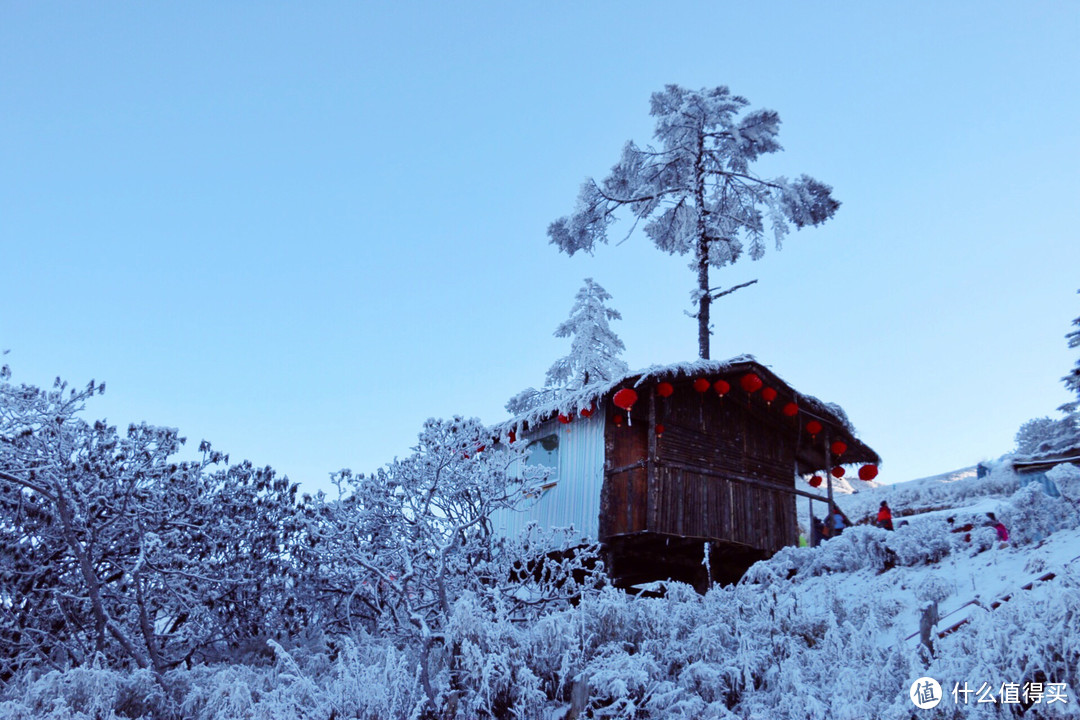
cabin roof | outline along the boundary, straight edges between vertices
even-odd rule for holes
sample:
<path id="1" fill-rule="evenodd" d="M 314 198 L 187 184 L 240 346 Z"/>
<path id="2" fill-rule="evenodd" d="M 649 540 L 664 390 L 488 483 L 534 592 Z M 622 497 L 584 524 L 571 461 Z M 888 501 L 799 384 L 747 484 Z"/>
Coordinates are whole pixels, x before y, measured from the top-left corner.
<path id="1" fill-rule="evenodd" d="M 817 420 L 830 429 L 831 439 L 843 439 L 849 446 L 840 462 L 844 464 L 855 463 L 881 463 L 880 455 L 856 437 L 856 432 L 842 407 L 799 392 L 751 355 L 742 355 L 726 360 L 697 360 L 666 365 L 654 365 L 629 373 L 612 382 L 592 384 L 579 390 L 567 392 L 556 400 L 539 406 L 495 426 L 497 431 L 504 432 L 513 429 L 522 430 L 549 420 L 560 414 L 575 416 L 583 409 L 598 405 L 599 401 L 621 388 L 639 388 L 655 382 L 721 375 L 729 376 L 751 372 L 757 373 L 765 383 L 778 391 L 778 405 L 793 400 L 798 404 L 800 417 Z M 800 472 L 813 472 L 826 467 L 824 452 L 809 452 L 807 447 L 799 453 Z"/>
<path id="2" fill-rule="evenodd" d="M 1030 455 L 1020 455 L 1013 458 L 1012 465 L 1015 471 L 1020 473 L 1033 472 L 1043 472 L 1063 463 L 1070 463 L 1080 465 L 1080 443 L 1050 452 L 1037 453 Z"/>

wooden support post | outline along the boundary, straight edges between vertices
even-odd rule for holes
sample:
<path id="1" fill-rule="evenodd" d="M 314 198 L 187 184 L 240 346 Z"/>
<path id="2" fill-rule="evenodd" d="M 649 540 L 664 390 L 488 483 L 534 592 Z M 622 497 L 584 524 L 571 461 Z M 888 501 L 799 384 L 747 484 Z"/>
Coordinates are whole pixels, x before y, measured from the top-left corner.
<path id="1" fill-rule="evenodd" d="M 656 433 L 657 417 L 656 409 L 657 399 L 654 385 L 650 385 L 648 397 L 649 406 L 648 415 L 646 477 L 646 507 L 643 516 L 646 529 L 656 528 L 659 524 L 659 485 L 657 455 L 658 438 Z"/>
<path id="2" fill-rule="evenodd" d="M 824 452 L 825 468 L 827 488 L 827 494 L 830 514 L 834 506 L 832 481 L 831 451 L 829 434 L 827 429 L 823 429 L 824 443 Z"/>

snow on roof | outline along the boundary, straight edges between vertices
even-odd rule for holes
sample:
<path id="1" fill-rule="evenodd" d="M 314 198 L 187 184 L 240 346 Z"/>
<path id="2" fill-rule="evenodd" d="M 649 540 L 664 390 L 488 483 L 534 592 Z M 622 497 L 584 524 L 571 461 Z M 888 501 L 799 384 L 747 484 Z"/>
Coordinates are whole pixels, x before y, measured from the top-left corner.
<path id="1" fill-rule="evenodd" d="M 741 370 L 752 370 L 762 375 L 767 384 L 782 386 L 786 393 L 793 395 L 802 413 L 842 427 L 854 440 L 856 432 L 842 407 L 834 403 L 826 403 L 813 396 L 798 392 L 769 368 L 761 363 L 753 355 L 745 354 L 726 360 L 696 360 L 664 365 L 652 365 L 642 369 L 630 372 L 618 379 L 607 383 L 593 383 L 579 390 L 568 391 L 556 400 L 542 404 L 509 420 L 496 425 L 495 429 L 500 432 L 534 426 L 560 414 L 574 416 L 583 409 L 593 407 L 598 400 L 620 387 L 637 387 L 654 380 L 666 380 L 735 372 Z"/>

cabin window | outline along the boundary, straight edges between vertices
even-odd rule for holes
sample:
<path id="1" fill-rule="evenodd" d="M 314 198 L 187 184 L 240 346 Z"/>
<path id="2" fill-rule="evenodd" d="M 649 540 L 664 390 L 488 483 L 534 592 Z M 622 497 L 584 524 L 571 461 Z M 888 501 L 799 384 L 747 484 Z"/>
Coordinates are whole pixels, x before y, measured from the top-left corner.
<path id="1" fill-rule="evenodd" d="M 557 472 L 558 466 L 559 437 L 552 433 L 532 441 L 528 446 L 528 455 L 525 462 L 526 466 L 541 466 L 548 467 Z M 556 476 L 552 474 L 550 481 L 557 480 Z"/>

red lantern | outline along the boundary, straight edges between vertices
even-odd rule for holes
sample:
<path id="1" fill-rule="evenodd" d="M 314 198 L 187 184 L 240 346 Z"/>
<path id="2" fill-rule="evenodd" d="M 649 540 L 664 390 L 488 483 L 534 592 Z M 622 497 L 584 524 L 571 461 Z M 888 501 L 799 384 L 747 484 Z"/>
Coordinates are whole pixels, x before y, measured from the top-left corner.
<path id="1" fill-rule="evenodd" d="M 571 422 L 571 418 L 569 416 L 559 413 L 558 418 L 559 422 L 563 424 L 568 424 Z"/>
<path id="2" fill-rule="evenodd" d="M 713 383 L 713 388 L 718 395 L 722 397 L 728 392 L 730 391 L 731 385 L 726 381 L 721 379 Z"/>
<path id="3" fill-rule="evenodd" d="M 833 476 L 837 478 L 842 478 L 845 474 L 845 468 L 842 466 L 835 466 L 830 471 Z"/>
<path id="4" fill-rule="evenodd" d="M 629 388 L 625 388 L 615 393 L 613 397 L 613 401 L 616 406 L 622 409 L 629 411 L 638 398 L 637 392 Z"/>
<path id="5" fill-rule="evenodd" d="M 587 408 L 581 408 L 580 415 L 585 418 L 590 417 L 593 413 L 593 407 Z"/>
<path id="6" fill-rule="evenodd" d="M 613 420 L 616 426 L 617 427 L 621 427 L 623 423 L 624 419 L 623 415 L 618 413 L 614 415 Z"/>
<path id="7" fill-rule="evenodd" d="M 699 378 L 694 381 L 693 386 L 694 390 L 700 393 L 704 393 L 709 389 L 711 384 L 707 379 L 703 378 Z"/>
<path id="8" fill-rule="evenodd" d="M 815 475 L 808 481 L 809 485 L 815 488 L 820 487 L 824 479 L 821 476 Z"/>
<path id="9" fill-rule="evenodd" d="M 763 387 L 763 381 L 756 373 L 747 373 L 741 378 L 740 382 L 741 388 L 751 395 Z"/>
<path id="10" fill-rule="evenodd" d="M 841 440 L 836 440 L 831 444 L 830 449 L 833 455 L 838 457 L 842 455 L 846 452 L 848 446 Z"/>
<path id="11" fill-rule="evenodd" d="M 782 412 L 786 417 L 793 417 L 797 415 L 799 411 L 798 405 L 794 402 L 789 402 L 783 407 Z"/>
<path id="12" fill-rule="evenodd" d="M 655 432 L 658 437 L 662 436 L 665 430 L 664 426 L 661 424 L 657 424 L 655 427 Z"/>
<path id="13" fill-rule="evenodd" d="M 672 384 L 665 381 L 661 382 L 657 385 L 657 394 L 663 398 L 667 398 L 671 396 L 674 392 L 674 388 Z"/>
<path id="14" fill-rule="evenodd" d="M 821 423 L 816 420 L 810 420 L 806 425 L 806 429 L 812 435 L 810 436 L 815 436 L 822 431 L 823 427 L 822 427 Z"/>
<path id="15" fill-rule="evenodd" d="M 869 464 L 861 467 L 858 472 L 859 478 L 864 481 L 872 481 L 878 474 L 878 469 L 876 465 Z"/>
<path id="16" fill-rule="evenodd" d="M 510 430 L 508 434 L 508 442 L 512 444 L 512 443 L 516 442 L 516 433 L 514 430 Z"/>
<path id="17" fill-rule="evenodd" d="M 762 397 L 766 403 L 771 405 L 771 402 L 775 400 L 777 396 L 777 391 L 771 387 L 765 387 L 762 391 Z"/>

